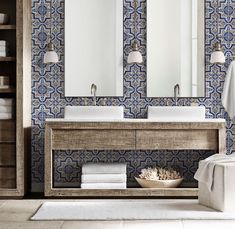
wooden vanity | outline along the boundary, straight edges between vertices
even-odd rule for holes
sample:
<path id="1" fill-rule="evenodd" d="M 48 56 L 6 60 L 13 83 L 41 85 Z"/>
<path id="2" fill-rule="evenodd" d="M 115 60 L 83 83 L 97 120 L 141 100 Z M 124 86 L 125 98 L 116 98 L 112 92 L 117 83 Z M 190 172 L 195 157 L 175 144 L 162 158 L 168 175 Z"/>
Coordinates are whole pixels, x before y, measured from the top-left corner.
<path id="1" fill-rule="evenodd" d="M 45 195 L 48 196 L 87 197 L 91 196 L 98 197 L 127 196 L 125 197 L 152 196 L 198 196 L 198 188 L 153 189 L 135 188 L 108 190 L 89 190 L 77 188 L 57 188 L 53 187 L 53 152 L 56 150 L 109 150 L 141 150 L 158 150 L 162 149 L 175 150 L 215 150 L 219 153 L 226 153 L 226 124 L 224 119 L 210 119 L 198 122 L 159 122 L 143 119 L 126 119 L 123 121 L 94 121 L 92 122 L 75 120 L 55 119 L 49 119 L 46 121 L 45 134 Z"/>

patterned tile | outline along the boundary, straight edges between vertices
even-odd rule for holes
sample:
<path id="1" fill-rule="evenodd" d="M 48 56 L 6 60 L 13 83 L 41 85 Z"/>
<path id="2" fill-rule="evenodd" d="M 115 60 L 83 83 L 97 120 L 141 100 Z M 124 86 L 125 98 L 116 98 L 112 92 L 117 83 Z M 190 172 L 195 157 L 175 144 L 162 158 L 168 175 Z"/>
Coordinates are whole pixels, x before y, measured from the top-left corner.
<path id="1" fill-rule="evenodd" d="M 46 45 L 49 39 L 49 0 L 32 0 L 32 17 L 33 21 L 32 36 L 32 159 L 31 163 L 32 167 L 32 185 L 36 187 L 43 184 L 44 177 L 43 173 L 44 169 L 44 124 L 45 118 L 58 118 L 63 117 L 64 107 L 67 105 L 90 105 L 92 101 L 88 98 L 81 97 L 75 98 L 64 97 L 64 0 L 53 0 L 53 20 L 54 28 L 52 34 L 53 40 L 60 58 L 62 61 L 56 65 L 50 66 L 44 65 L 42 61 L 43 56 L 46 50 Z M 205 18 L 205 32 L 206 74 L 205 78 L 206 84 L 206 98 L 188 98 L 179 100 L 179 105 L 190 105 L 193 101 L 206 108 L 206 116 L 209 118 L 219 118 L 224 117 L 227 121 L 227 140 L 228 154 L 232 153 L 235 149 L 234 139 L 235 133 L 235 123 L 230 121 L 221 104 L 221 95 L 226 71 L 235 53 L 235 20 L 234 16 L 235 6 L 235 0 L 219 0 L 219 14 L 221 41 L 224 48 L 227 60 L 225 65 L 221 66 L 207 64 L 212 50 L 212 45 L 216 40 L 216 4 L 217 0 L 205 0 L 206 13 Z M 139 66 L 134 64 L 125 66 L 124 71 L 124 93 L 123 97 L 110 97 L 106 98 L 102 97 L 98 98 L 98 105 L 123 105 L 125 108 L 125 117 L 132 118 L 145 118 L 147 115 L 147 106 L 161 106 L 175 104 L 171 98 L 146 98 L 146 64 Z M 192 175 L 197 165 L 198 160 L 204 157 L 208 153 L 181 151 L 164 152 L 164 156 L 168 159 L 161 159 L 163 153 L 151 151 L 139 152 L 112 151 L 111 155 L 114 161 L 124 161 L 128 163 L 128 179 L 132 184 L 134 175 L 142 167 L 152 163 L 158 163 L 165 166 L 166 162 L 176 165 L 179 164 L 181 169 L 186 176 L 188 181 L 192 182 Z M 89 155 L 82 154 L 85 159 L 80 156 L 78 161 L 75 160 L 77 153 L 74 153 L 70 152 L 61 152 L 55 158 L 55 181 L 58 183 L 65 183 L 71 180 L 76 186 L 79 182 L 80 166 L 82 162 L 91 160 L 102 161 L 109 160 L 110 153 L 99 151 L 85 152 Z M 128 54 L 131 49 L 131 44 L 134 38 L 134 7 L 133 0 L 124 0 L 124 59 L 126 59 Z M 137 35 L 145 61 L 146 59 L 146 0 L 138 0 Z M 193 152 L 196 157 L 187 158 Z"/>
<path id="2" fill-rule="evenodd" d="M 140 150 L 134 151 L 114 151 L 116 150 L 108 151 L 101 150 L 87 151 L 75 151 L 68 150 L 66 151 L 54 151 L 54 186 L 57 187 L 80 187 L 81 177 L 81 168 L 84 163 L 95 163 L 99 162 L 108 163 L 127 163 L 127 170 L 128 186 L 132 187 L 135 186 L 139 186 L 136 182 L 134 177 L 138 175 L 143 168 L 157 166 L 169 168 L 173 168 L 181 173 L 184 178 L 184 185 L 191 186 L 195 185 L 197 183 L 193 178 L 195 172 L 198 166 L 199 159 L 203 159 L 215 153 L 214 151 L 181 151 L 183 150 L 175 151 L 164 150 L 154 151 L 144 151 Z"/>

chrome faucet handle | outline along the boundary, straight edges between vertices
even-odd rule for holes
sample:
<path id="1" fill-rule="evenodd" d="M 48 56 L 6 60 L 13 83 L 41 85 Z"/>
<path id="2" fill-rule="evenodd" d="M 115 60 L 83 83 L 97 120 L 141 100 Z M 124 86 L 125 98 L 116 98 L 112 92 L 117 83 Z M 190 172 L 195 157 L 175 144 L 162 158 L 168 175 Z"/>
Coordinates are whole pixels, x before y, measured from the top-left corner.
<path id="1" fill-rule="evenodd" d="M 179 84 L 176 84 L 174 87 L 174 92 L 176 93 L 177 88 L 178 89 L 178 93 L 177 93 L 179 96 L 180 92 L 180 88 Z"/>
<path id="2" fill-rule="evenodd" d="M 94 97 L 96 95 L 97 87 L 94 83 L 91 85 L 91 94 L 93 95 L 94 93 Z"/>
<path id="3" fill-rule="evenodd" d="M 97 86 L 94 84 L 92 84 L 91 87 L 91 93 L 93 96 L 94 105 L 96 106 L 96 96 Z"/>
<path id="4" fill-rule="evenodd" d="M 181 94 L 180 93 L 180 88 L 179 84 L 176 84 L 174 87 L 174 97 L 176 107 L 178 104 L 178 99 L 177 95 Z"/>

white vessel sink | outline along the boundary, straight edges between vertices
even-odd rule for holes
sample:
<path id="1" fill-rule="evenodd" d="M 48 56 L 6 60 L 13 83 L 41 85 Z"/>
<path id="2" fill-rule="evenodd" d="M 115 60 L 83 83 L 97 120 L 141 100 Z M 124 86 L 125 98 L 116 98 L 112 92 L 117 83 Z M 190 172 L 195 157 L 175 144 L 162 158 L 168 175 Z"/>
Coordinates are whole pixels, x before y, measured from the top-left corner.
<path id="1" fill-rule="evenodd" d="M 108 120 L 123 119 L 124 117 L 124 108 L 121 106 L 66 106 L 65 109 L 65 113 L 64 118 L 67 119 L 76 119 L 81 120 L 79 119 L 89 120 L 87 119 L 96 120 L 102 119 L 103 120 Z"/>
<path id="2" fill-rule="evenodd" d="M 205 107 L 201 106 L 154 106 L 152 107 L 148 107 L 148 119 L 152 119 L 158 121 L 189 121 L 191 120 L 196 121 L 205 120 Z"/>

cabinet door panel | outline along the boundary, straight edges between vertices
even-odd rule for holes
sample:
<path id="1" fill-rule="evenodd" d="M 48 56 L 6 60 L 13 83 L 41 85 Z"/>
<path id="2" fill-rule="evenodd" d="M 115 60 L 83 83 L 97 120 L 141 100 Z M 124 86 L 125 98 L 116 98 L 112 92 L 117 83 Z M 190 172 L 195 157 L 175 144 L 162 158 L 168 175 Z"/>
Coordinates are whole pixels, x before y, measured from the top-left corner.
<path id="1" fill-rule="evenodd" d="M 187 149 L 195 149 L 208 150 L 206 149 L 216 150 L 218 147 L 217 130 L 136 130 L 136 149 L 168 149 L 172 150 Z"/>
<path id="2" fill-rule="evenodd" d="M 0 166 L 15 166 L 16 164 L 16 145 L 14 144 L 0 144 Z"/>
<path id="3" fill-rule="evenodd" d="M 0 187 L 3 188 L 16 188 L 16 170 L 17 169 L 13 168 L 0 167 Z"/>
<path id="4" fill-rule="evenodd" d="M 118 149 L 135 149 L 135 131 L 123 130 L 54 130 L 53 133 L 52 139 L 53 144 L 52 149 L 68 149 L 68 145 L 70 149 L 91 149 L 89 150 L 96 149 L 105 149 L 109 150 Z"/>
<path id="5" fill-rule="evenodd" d="M 0 142 L 15 142 L 16 136 L 15 131 L 16 129 L 15 125 L 15 121 L 9 120 L 0 120 Z"/>

